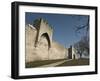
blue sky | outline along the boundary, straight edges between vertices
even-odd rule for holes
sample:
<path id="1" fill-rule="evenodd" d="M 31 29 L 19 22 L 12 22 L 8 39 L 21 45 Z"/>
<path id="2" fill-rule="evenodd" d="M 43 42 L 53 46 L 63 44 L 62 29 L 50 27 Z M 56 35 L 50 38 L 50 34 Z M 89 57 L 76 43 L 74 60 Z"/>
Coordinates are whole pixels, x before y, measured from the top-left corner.
<path id="1" fill-rule="evenodd" d="M 42 18 L 46 19 L 51 26 L 53 26 L 54 33 L 53 34 L 53 40 L 54 40 L 66 47 L 69 47 L 70 45 L 74 45 L 73 44 L 81 39 L 81 36 L 83 36 L 85 31 L 85 30 L 80 31 L 80 33 L 76 33 L 75 30 L 76 30 L 76 26 L 79 26 L 86 23 L 87 21 L 88 16 L 86 15 L 78 15 L 64 14 L 58 14 L 44 13 L 36 13 L 26 12 L 25 19 L 25 23 L 28 24 L 32 24 L 34 20 L 38 18 Z"/>

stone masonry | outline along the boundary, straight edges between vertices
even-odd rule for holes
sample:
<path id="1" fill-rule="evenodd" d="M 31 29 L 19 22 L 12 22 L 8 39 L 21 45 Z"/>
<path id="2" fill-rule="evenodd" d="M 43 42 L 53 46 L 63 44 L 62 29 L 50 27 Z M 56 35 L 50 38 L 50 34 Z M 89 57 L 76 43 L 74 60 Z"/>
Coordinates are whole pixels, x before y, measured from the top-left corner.
<path id="1" fill-rule="evenodd" d="M 65 59 L 69 58 L 68 49 L 63 46 L 56 41 L 55 42 L 52 38 L 53 34 L 53 30 L 51 26 L 50 28 L 50 26 L 45 20 L 41 18 L 40 21 L 39 25 L 37 27 L 33 27 L 35 26 L 28 24 L 27 26 L 26 24 L 25 31 L 25 46 L 26 44 L 25 49 L 26 51 L 25 52 L 26 56 L 25 57 L 26 62 L 28 62 L 40 60 L 48 60 L 61 59 Z M 73 56 L 72 58 L 74 58 Z"/>

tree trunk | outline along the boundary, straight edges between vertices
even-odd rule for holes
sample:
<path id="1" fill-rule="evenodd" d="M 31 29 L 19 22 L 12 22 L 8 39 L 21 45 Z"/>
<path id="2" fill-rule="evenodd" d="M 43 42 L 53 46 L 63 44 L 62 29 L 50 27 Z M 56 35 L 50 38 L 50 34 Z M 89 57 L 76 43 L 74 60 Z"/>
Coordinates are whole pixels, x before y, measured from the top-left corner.
<path id="1" fill-rule="evenodd" d="M 82 58 L 82 54 L 80 54 L 80 58 Z"/>

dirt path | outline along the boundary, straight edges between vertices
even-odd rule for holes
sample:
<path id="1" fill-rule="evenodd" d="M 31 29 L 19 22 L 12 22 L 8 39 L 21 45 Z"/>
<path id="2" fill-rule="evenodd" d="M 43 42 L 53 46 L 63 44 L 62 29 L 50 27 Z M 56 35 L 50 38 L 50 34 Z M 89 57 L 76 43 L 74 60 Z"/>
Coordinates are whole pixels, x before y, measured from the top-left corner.
<path id="1" fill-rule="evenodd" d="M 54 63 L 41 66 L 38 67 L 53 67 L 61 64 L 67 61 L 73 60 L 71 59 L 69 60 L 65 60 L 58 62 L 56 62 Z"/>

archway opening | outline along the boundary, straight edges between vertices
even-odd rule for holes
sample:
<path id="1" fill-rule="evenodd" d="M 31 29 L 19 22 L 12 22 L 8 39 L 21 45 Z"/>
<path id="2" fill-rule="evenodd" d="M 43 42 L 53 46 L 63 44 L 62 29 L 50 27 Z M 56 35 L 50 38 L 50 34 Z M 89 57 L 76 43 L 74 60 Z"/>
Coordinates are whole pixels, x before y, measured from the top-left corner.
<path id="1" fill-rule="evenodd" d="M 49 51 L 51 45 L 50 42 L 50 41 L 49 37 L 47 33 L 43 33 L 38 41 L 37 47 L 38 49 L 38 53 L 41 54 L 42 59 L 45 60 L 49 60 L 49 53 L 50 49 Z"/>
<path id="2" fill-rule="evenodd" d="M 39 43 L 41 43 L 43 46 L 48 47 L 48 50 L 51 46 L 50 39 L 47 33 L 43 33 L 40 38 Z"/>

